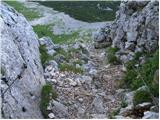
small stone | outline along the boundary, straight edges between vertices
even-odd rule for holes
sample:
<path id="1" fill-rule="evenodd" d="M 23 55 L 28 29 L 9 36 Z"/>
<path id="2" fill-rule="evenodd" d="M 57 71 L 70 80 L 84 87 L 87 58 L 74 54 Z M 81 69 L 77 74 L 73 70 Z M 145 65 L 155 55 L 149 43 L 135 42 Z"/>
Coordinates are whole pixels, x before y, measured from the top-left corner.
<path id="1" fill-rule="evenodd" d="M 53 68 L 50 64 L 49 66 L 47 66 L 46 70 L 50 72 Z"/>
<path id="2" fill-rule="evenodd" d="M 159 117 L 159 113 L 148 111 L 143 113 L 145 114 L 144 115 L 142 119 L 158 119 Z"/>
<path id="3" fill-rule="evenodd" d="M 78 82 L 74 81 L 69 84 L 74 87 L 78 84 L 76 83 Z"/>
<path id="4" fill-rule="evenodd" d="M 48 117 L 52 119 L 56 117 L 55 116 L 53 113 L 49 113 L 48 116 Z"/>
<path id="5" fill-rule="evenodd" d="M 47 106 L 47 110 L 51 110 L 52 109 L 51 106 Z"/>
<path id="6" fill-rule="evenodd" d="M 109 64 L 105 66 L 106 69 L 110 67 L 110 64 Z"/>
<path id="7" fill-rule="evenodd" d="M 79 102 L 83 102 L 83 98 L 79 98 L 79 100 L 78 98 Z"/>
<path id="8" fill-rule="evenodd" d="M 159 111 L 158 110 L 158 106 L 152 106 L 150 109 L 150 111 L 155 112 Z"/>
<path id="9" fill-rule="evenodd" d="M 82 67 L 78 64 L 76 64 L 76 68 L 80 68 Z"/>
<path id="10" fill-rule="evenodd" d="M 57 83 L 57 80 L 55 79 L 51 79 L 52 82 Z"/>
<path id="11" fill-rule="evenodd" d="M 97 70 L 93 69 L 92 68 L 89 72 L 89 74 L 93 75 L 97 74 Z"/>

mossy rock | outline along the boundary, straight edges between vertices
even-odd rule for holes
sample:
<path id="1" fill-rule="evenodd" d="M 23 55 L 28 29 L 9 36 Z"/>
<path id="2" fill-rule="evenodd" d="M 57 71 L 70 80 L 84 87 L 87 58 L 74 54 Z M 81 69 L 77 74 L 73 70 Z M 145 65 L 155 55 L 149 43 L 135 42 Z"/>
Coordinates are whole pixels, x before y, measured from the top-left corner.
<path id="1" fill-rule="evenodd" d="M 47 84 L 45 85 L 44 85 L 41 92 L 41 96 L 40 109 L 42 113 L 42 115 L 46 118 L 48 118 L 48 115 L 50 111 L 48 109 L 47 111 L 47 106 L 48 106 L 51 99 L 56 99 L 58 95 L 53 89 L 52 86 L 53 85 Z"/>

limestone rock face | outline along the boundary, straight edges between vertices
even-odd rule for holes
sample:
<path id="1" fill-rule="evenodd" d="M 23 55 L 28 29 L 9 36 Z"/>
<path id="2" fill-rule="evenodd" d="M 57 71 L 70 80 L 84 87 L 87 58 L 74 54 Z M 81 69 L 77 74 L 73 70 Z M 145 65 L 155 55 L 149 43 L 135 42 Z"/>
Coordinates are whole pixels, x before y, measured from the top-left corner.
<path id="1" fill-rule="evenodd" d="M 112 42 L 112 47 L 116 47 L 119 48 L 119 52 L 118 50 L 117 55 L 119 57 L 121 61 L 127 61 L 133 58 L 134 53 L 139 52 L 149 52 L 151 53 L 155 51 L 158 47 L 159 27 L 158 29 L 159 23 L 159 14 L 158 16 L 159 10 L 159 5 L 158 1 L 122 1 L 120 5 L 119 9 L 116 14 L 116 18 L 114 22 L 109 26 L 111 27 L 106 26 L 105 28 L 102 28 L 100 32 L 98 37 L 95 37 L 95 43 L 101 44 L 109 41 L 111 40 Z"/>
<path id="2" fill-rule="evenodd" d="M 45 82 L 43 76 L 43 71 L 40 60 L 39 47 L 39 45 L 38 40 L 36 35 L 33 31 L 32 28 L 26 20 L 22 15 L 18 13 L 12 8 L 3 3 L 0 6 L 0 16 L 1 44 L 1 67 L 2 71 L 1 86 L 2 93 L 1 91 L 2 103 L 2 117 L 5 118 L 15 118 L 13 119 L 20 118 L 42 118 L 42 116 L 39 108 L 40 94 L 41 88 L 44 83 L 45 85 Z"/>

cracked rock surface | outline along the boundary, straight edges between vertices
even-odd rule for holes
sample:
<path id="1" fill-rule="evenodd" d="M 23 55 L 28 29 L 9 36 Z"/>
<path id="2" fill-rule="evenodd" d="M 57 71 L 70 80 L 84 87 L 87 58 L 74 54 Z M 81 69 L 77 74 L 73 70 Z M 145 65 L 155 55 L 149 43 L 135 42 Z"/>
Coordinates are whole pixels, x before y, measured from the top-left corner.
<path id="1" fill-rule="evenodd" d="M 43 76 L 43 70 L 40 62 L 39 53 L 39 48 L 38 50 L 39 45 L 36 34 L 33 32 L 32 28 L 23 16 L 15 11 L 14 9 L 10 7 L 5 4 L 1 4 L 0 7 L 1 12 L 0 13 L 0 21 L 1 27 L 0 25 L 1 33 L 1 68 L 3 72 L 1 75 L 1 86 L 2 108 L 2 117 L 5 118 L 42 118 L 41 111 L 40 113 L 38 102 L 39 104 L 40 93 L 41 87 L 45 82 Z"/>

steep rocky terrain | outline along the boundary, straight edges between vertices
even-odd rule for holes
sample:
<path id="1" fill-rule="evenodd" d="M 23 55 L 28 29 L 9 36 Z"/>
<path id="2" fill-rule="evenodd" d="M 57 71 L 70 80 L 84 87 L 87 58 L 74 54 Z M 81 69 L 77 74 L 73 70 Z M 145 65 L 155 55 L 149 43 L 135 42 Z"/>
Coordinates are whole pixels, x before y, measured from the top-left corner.
<path id="1" fill-rule="evenodd" d="M 151 2 L 147 1 L 140 2 L 136 1 L 131 1 L 129 2 L 122 2 L 119 9 L 117 12 L 116 20 L 112 22 L 106 22 L 106 25 L 99 32 L 98 29 L 104 25 L 105 22 L 89 23 L 76 20 L 65 14 L 43 6 L 35 2 L 22 2 L 24 8 L 35 10 L 40 13 L 40 17 L 30 20 L 31 27 L 22 15 L 18 13 L 13 9 L 4 5 L 0 5 L 1 13 L 1 22 L 4 26 L 1 31 L 2 35 L 2 68 L 2 79 L 2 110 L 4 118 L 43 118 L 41 117 L 54 119 L 59 118 L 137 118 L 158 118 L 158 97 L 153 95 L 151 99 L 145 101 L 142 99 L 151 94 L 145 94 L 141 97 L 137 92 L 141 91 L 145 93 L 149 86 L 142 84 L 138 80 L 138 87 L 134 90 L 130 88 L 122 87 L 122 84 L 130 87 L 128 83 L 130 76 L 135 79 L 132 82 L 137 80 L 138 76 L 133 69 L 124 83 L 123 79 L 127 72 L 130 72 L 126 66 L 127 62 L 134 59 L 137 52 L 141 52 L 143 56 L 139 56 L 138 63 L 134 64 L 134 69 L 142 65 L 146 62 L 145 54 L 151 54 L 158 49 L 158 18 L 158 2 L 156 1 Z M 151 82 L 155 88 L 159 83 L 157 79 L 158 68 L 152 65 L 154 62 L 149 66 L 155 73 L 155 77 L 153 82 Z M 135 105 L 135 94 L 139 95 L 139 97 Z M 150 73 L 150 68 L 148 73 L 142 72 L 147 78 Z M 152 60 L 157 62 L 157 57 Z M 35 33 L 33 32 L 32 27 L 34 28 Z M 36 32 L 39 38 L 37 41 L 37 37 Z M 135 82 L 132 86 L 136 85 Z M 41 58 L 41 64 L 39 58 Z M 149 77 L 149 79 L 154 76 Z M 43 88 L 41 89 L 42 84 Z"/>
<path id="2" fill-rule="evenodd" d="M 159 37 L 159 1 L 125 1 L 121 2 L 119 10 L 117 12 L 115 21 L 111 25 L 107 25 L 103 27 L 95 37 L 95 48 L 108 48 L 106 54 L 108 61 L 114 64 L 120 63 L 124 64 L 125 68 L 125 76 L 123 77 L 124 81 L 123 85 L 127 86 L 128 89 L 135 90 L 127 94 L 126 101 L 128 104 L 128 106 L 124 108 L 118 110 L 118 115 L 114 118 L 122 118 L 126 117 L 137 118 L 158 118 L 158 112 L 159 104 L 158 106 L 159 100 L 159 82 L 159 78 L 155 79 L 155 76 L 159 76 L 157 73 L 159 68 L 158 57 L 159 45 L 158 47 Z M 147 98 L 146 96 L 152 96 Z"/>
<path id="3" fill-rule="evenodd" d="M 115 47 L 119 49 L 116 55 L 120 60 L 125 62 L 131 60 L 137 51 L 138 52 L 147 52 L 151 53 L 155 51 L 158 47 L 159 27 L 158 28 L 159 15 L 158 17 L 159 9 L 159 5 L 158 1 L 151 2 L 147 1 L 133 1 L 131 2 L 123 2 L 120 4 L 120 8 L 116 15 L 116 19 L 111 26 L 107 26 L 101 29 L 99 33 L 95 36 L 95 40 L 97 44 L 94 46 L 99 47 L 104 47 L 112 45 L 112 47 Z"/>
<path id="4" fill-rule="evenodd" d="M 43 75 L 43 70 L 40 62 L 39 45 L 37 37 L 38 36 L 34 33 L 32 28 L 24 17 L 24 16 L 18 13 L 12 8 L 8 6 L 5 4 L 1 4 L 0 7 L 0 21 L 1 27 L 0 25 L 1 35 L 1 87 L 2 109 L 2 117 L 5 118 L 42 118 L 42 116 L 39 108 L 40 94 L 41 88 L 45 83 Z"/>

